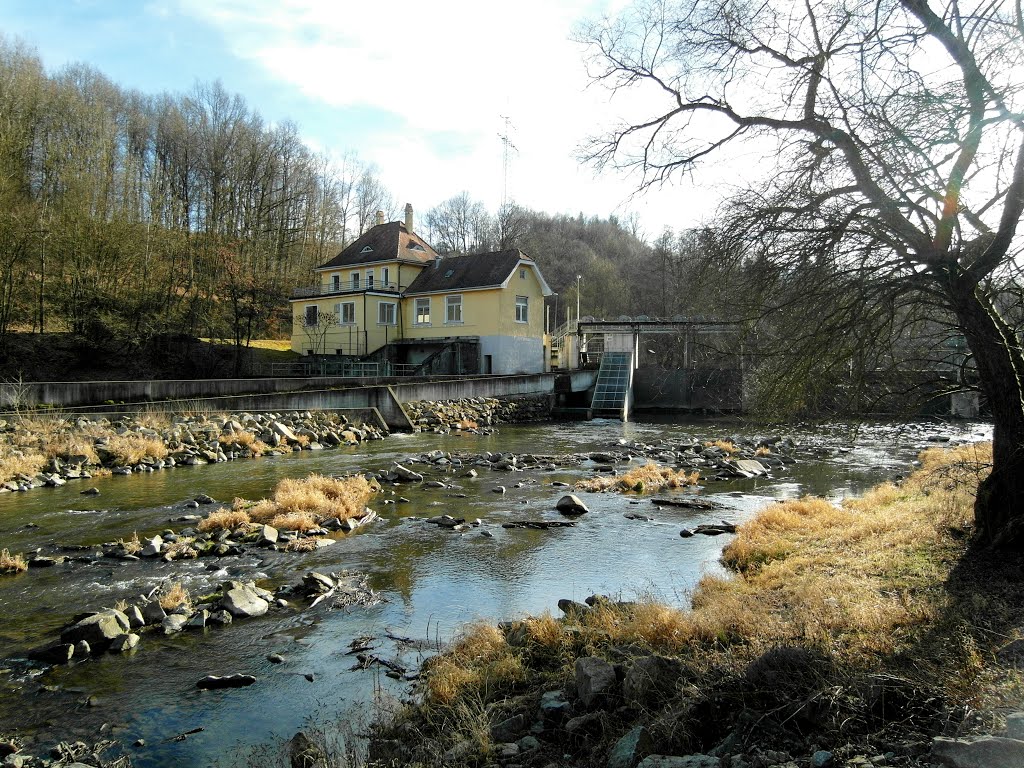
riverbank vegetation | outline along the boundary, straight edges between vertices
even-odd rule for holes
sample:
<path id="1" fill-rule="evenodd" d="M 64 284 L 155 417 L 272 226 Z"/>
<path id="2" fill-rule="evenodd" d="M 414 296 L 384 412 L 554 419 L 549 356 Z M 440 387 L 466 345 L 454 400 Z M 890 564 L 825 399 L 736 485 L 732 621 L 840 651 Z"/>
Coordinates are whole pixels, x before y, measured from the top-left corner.
<path id="1" fill-rule="evenodd" d="M 421 704 L 401 709 L 375 736 L 379 755 L 408 763 L 437 764 L 444 755 L 462 754 L 465 765 L 494 759 L 512 741 L 528 748 L 516 757 L 521 764 L 543 765 L 571 752 L 574 765 L 604 765 L 622 736 L 635 727 L 644 728 L 648 753 L 750 755 L 770 749 L 808 758 L 819 746 L 845 756 L 894 752 L 905 757 L 926 752 L 930 736 L 996 724 L 1000 702 L 1018 700 L 1024 689 L 1019 672 L 993 664 L 997 648 L 1008 641 L 1024 615 L 1016 592 L 1017 562 L 980 558 L 968 551 L 974 492 L 992 462 L 988 445 L 924 452 L 920 468 L 903 482 L 882 484 L 861 498 L 835 502 L 811 498 L 774 503 L 742 526 L 722 557 L 732 576 L 705 575 L 695 590 L 690 611 L 650 601 L 628 602 L 598 597 L 558 619 L 546 614 L 502 626 L 471 626 L 451 649 L 425 665 Z M 585 700 L 579 664 L 596 657 L 617 673 L 599 699 Z M 637 667 L 661 670 L 643 697 L 628 682 Z M 549 704 L 555 690 L 569 702 L 556 719 Z M 528 732 L 537 736 L 536 744 L 521 741 Z"/>
<path id="2" fill-rule="evenodd" d="M 670 467 L 660 466 L 651 461 L 641 466 L 633 468 L 618 476 L 604 477 L 600 476 L 580 481 L 576 484 L 576 489 L 594 492 L 613 490 L 624 492 L 653 493 L 666 488 L 678 488 L 696 485 L 700 478 L 700 471 L 675 470 Z"/>
<path id="3" fill-rule="evenodd" d="M 366 505 L 379 487 L 360 475 L 338 478 L 314 474 L 302 479 L 285 478 L 277 484 L 270 499 L 251 501 L 239 498 L 235 499 L 230 509 L 221 508 L 209 514 L 198 526 L 198 531 L 232 530 L 251 524 L 267 524 L 278 530 L 306 532 L 316 529 L 330 519 L 342 520 L 362 517 L 365 513 Z"/>

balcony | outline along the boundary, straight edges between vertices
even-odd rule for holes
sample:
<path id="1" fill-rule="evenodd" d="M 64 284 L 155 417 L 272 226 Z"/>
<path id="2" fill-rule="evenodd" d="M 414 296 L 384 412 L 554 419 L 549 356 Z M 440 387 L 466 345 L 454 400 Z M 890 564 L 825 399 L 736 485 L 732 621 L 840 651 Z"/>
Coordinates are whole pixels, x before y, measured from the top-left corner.
<path id="1" fill-rule="evenodd" d="M 354 287 L 349 283 L 342 283 L 336 286 L 332 284 L 323 284 L 299 287 L 293 290 L 291 299 L 311 298 L 325 296 L 336 296 L 352 294 L 363 294 L 369 292 L 400 293 L 408 286 L 400 286 L 396 284 L 375 282 L 372 287 L 366 285 L 362 282 L 358 287 Z"/>

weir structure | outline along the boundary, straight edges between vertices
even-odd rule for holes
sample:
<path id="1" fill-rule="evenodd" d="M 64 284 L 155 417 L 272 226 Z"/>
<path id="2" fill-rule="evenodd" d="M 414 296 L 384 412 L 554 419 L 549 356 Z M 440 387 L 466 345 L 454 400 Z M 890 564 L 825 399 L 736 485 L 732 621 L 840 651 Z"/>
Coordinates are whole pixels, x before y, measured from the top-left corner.
<path id="1" fill-rule="evenodd" d="M 580 367 L 598 365 L 596 385 L 591 407 L 594 416 L 605 416 L 627 420 L 637 402 L 635 386 L 642 386 L 644 407 L 718 410 L 739 410 L 743 363 L 742 344 L 738 342 L 739 323 L 676 316 L 672 318 L 624 317 L 613 320 L 597 320 L 589 317 L 578 320 L 576 332 Z M 665 343 L 653 343 L 662 349 L 651 349 L 641 345 L 641 336 L 666 336 Z M 708 366 L 708 350 L 713 350 L 721 359 Z M 657 395 L 665 401 L 659 406 Z"/>

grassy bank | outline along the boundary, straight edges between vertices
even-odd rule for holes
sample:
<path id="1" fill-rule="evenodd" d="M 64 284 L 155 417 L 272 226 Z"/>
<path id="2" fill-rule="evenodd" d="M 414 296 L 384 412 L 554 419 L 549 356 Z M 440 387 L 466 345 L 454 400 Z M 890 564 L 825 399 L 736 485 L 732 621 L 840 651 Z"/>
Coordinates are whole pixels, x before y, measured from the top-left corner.
<path id="1" fill-rule="evenodd" d="M 547 614 L 498 627 L 470 626 L 449 652 L 426 663 L 421 704 L 400 709 L 375 735 L 375 750 L 382 762 L 488 764 L 513 760 L 521 765 L 605 766 L 623 735 L 642 725 L 642 753 L 667 755 L 716 754 L 729 766 L 734 755 L 749 765 L 806 764 L 817 749 L 833 751 L 837 766 L 850 756 L 892 753 L 880 765 L 914 765 L 934 735 L 997 727 L 1002 705 L 1020 706 L 1022 689 L 1019 673 L 995 664 L 995 650 L 1017 636 L 1024 614 L 1018 594 L 1020 564 L 969 551 L 974 489 L 991 460 L 987 445 L 923 453 L 920 469 L 899 485 L 884 484 L 858 499 L 836 504 L 817 498 L 774 503 L 744 525 L 722 555 L 732 577 L 705 576 L 693 594 L 691 611 L 648 602 L 623 603 L 604 598 L 559 620 Z M 607 662 L 616 677 L 600 696 L 587 696 L 590 682 L 579 668 Z M 652 680 L 641 681 L 636 670 L 649 670 Z M 560 690 L 567 706 L 552 706 Z"/>

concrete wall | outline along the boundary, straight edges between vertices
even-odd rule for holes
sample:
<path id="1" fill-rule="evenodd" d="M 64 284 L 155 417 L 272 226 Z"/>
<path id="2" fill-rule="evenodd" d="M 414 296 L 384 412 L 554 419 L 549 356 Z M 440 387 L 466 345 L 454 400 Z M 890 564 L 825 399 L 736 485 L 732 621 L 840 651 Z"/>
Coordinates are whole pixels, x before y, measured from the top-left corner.
<path id="1" fill-rule="evenodd" d="M 650 409 L 684 410 L 737 411 L 742 410 L 742 379 L 739 369 L 705 367 L 689 369 L 667 369 L 656 366 L 641 366 L 634 372 L 634 408 L 639 410 Z"/>
<path id="2" fill-rule="evenodd" d="M 544 372 L 544 345 L 541 337 L 533 338 L 506 336 L 481 336 L 480 341 L 480 351 L 481 357 L 480 370 L 486 373 L 485 356 L 490 355 L 492 359 L 491 373 L 501 375 L 535 373 Z"/>
<path id="3" fill-rule="evenodd" d="M 4 384 L 0 392 L 8 406 L 14 404 L 10 398 L 20 399 L 22 405 L 45 403 L 78 410 L 113 410 L 105 401 L 118 401 L 117 411 L 136 411 L 146 407 L 178 411 L 202 410 L 253 411 L 376 409 L 384 423 L 392 430 L 405 430 L 412 427 L 400 403 L 415 400 L 442 400 L 554 393 L 555 374 L 536 374 L 525 376 L 497 376 L 410 382 L 388 385 L 361 385 L 350 379 L 279 379 L 50 383 L 27 384 L 16 389 Z M 568 374 L 573 392 L 593 387 L 596 371 L 579 371 Z M 167 393 L 186 393 L 180 397 L 168 397 Z"/>

